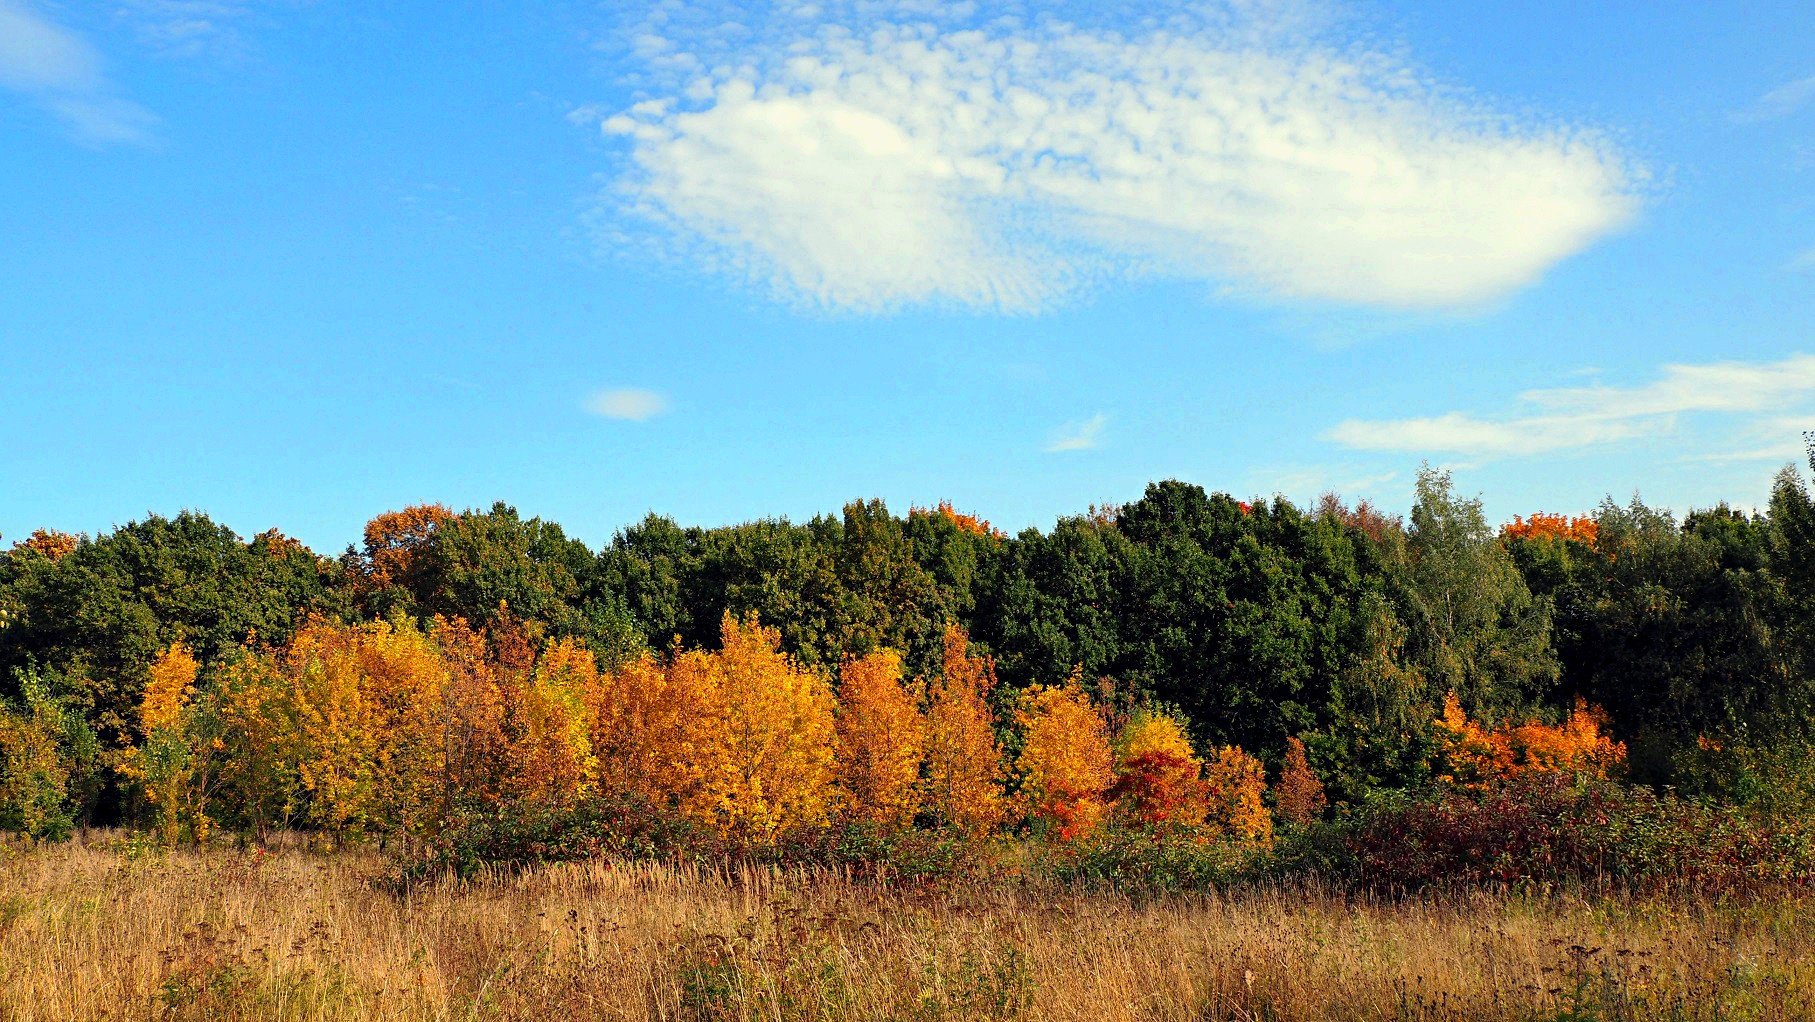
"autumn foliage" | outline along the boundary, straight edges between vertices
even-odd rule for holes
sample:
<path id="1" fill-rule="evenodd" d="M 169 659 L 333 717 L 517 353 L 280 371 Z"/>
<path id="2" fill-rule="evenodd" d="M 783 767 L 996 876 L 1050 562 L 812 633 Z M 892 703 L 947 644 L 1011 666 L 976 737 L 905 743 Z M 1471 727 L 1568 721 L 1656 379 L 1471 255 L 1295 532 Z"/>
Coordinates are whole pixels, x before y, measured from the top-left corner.
<path id="1" fill-rule="evenodd" d="M 1062 841 L 1092 833 L 1108 811 L 1108 792 L 1115 780 L 1114 761 L 1105 720 L 1075 677 L 1060 687 L 1035 686 L 1022 692 L 1017 718 L 1024 736 L 1016 766 L 1021 777 L 1021 800 L 1028 815 L 1052 826 Z"/>
<path id="2" fill-rule="evenodd" d="M 1587 516 L 1577 517 L 1535 511 L 1528 519 L 1516 515 L 1513 521 L 1502 526 L 1501 535 L 1506 540 L 1525 540 L 1550 539 L 1579 543 L 1592 549 L 1596 544 L 1599 530 L 1598 521 Z"/>
<path id="3" fill-rule="evenodd" d="M 1287 739 L 1287 751 L 1275 790 L 1275 800 L 1279 815 L 1291 823 L 1303 826 L 1314 821 L 1327 805 L 1327 797 L 1321 782 L 1310 766 L 1303 742 L 1295 736 Z"/>
<path id="4" fill-rule="evenodd" d="M 1553 774 L 1605 778 L 1625 763 L 1626 746 L 1607 735 L 1608 718 L 1604 712 L 1579 699 L 1561 724 L 1549 725 L 1534 720 L 1490 729 L 1469 718 L 1453 693 L 1447 697 L 1443 715 L 1435 721 L 1446 781 L 1466 787 L 1486 787 L 1509 778 L 1533 774 Z"/>
<path id="5" fill-rule="evenodd" d="M 844 812 L 853 820 L 888 828 L 911 826 L 920 802 L 920 768 L 926 752 L 927 729 L 919 692 L 904 682 L 901 657 L 892 651 L 884 651 L 846 660 L 840 671 L 836 767 L 838 791 Z"/>
<path id="6" fill-rule="evenodd" d="M 1118 738 L 1114 785 L 1111 793 L 1121 816 L 1138 825 L 1171 830 L 1186 830 L 1200 827 L 1209 814 L 1209 786 L 1203 775 L 1203 764 L 1191 747 L 1182 724 L 1173 716 L 1141 711 L 1129 721 Z"/>
<path id="7" fill-rule="evenodd" d="M 1230 746 L 1201 761 L 1177 717 L 1147 710 L 1118 711 L 1119 731 L 1076 671 L 1063 684 L 1030 686 L 1014 695 L 1010 720 L 997 718 L 994 667 L 956 626 L 946 631 L 938 670 L 929 678 L 909 678 L 900 654 L 885 649 L 843 661 L 835 679 L 785 654 L 779 632 L 752 617 L 722 616 L 718 647 L 644 654 L 607 669 L 584 643 L 570 637 L 538 644 L 502 605 L 487 629 L 435 616 L 424 622 L 404 614 L 360 625 L 312 617 L 282 646 L 250 646 L 207 668 L 181 641 L 158 652 L 137 708 L 136 742 L 116 759 L 162 841 L 204 840 L 219 828 L 264 835 L 274 828 L 303 827 L 334 840 L 378 839 L 428 849 L 459 822 L 599 818 L 607 828 L 665 820 L 726 848 L 773 849 L 849 824 L 886 837 L 927 825 L 979 840 L 1010 825 L 1064 844 L 1089 837 L 1108 825 L 1206 839 L 1265 842 L 1272 833 L 1260 760 Z M 37 747 L 10 717 L 8 777 L 19 773 Z M 1012 726 L 1014 756 L 1007 763 L 998 740 Z M 1533 741 L 1533 757 L 1562 755 Z"/>
<path id="8" fill-rule="evenodd" d="M 41 528 L 34 531 L 25 539 L 14 544 L 12 549 L 16 552 L 30 551 L 38 554 L 52 561 L 57 561 L 75 551 L 79 543 L 78 537 L 65 533 Z"/>
<path id="9" fill-rule="evenodd" d="M 910 509 L 910 516 L 936 517 L 944 520 L 963 532 L 995 539 L 1007 539 L 1006 534 L 994 528 L 989 521 L 958 511 L 950 500 L 942 500 L 932 510 L 916 507 Z"/>
<path id="10" fill-rule="evenodd" d="M 1209 792 L 1209 822 L 1221 835 L 1241 841 L 1262 844 L 1270 842 L 1273 836 L 1272 817 L 1264 802 L 1266 788 L 1264 767 L 1260 760 L 1235 746 L 1223 746 L 1206 764 L 1205 775 Z"/>
<path id="11" fill-rule="evenodd" d="M 705 819 L 722 834 L 759 844 L 828 821 L 833 775 L 834 695 L 825 679 L 802 668 L 780 650 L 780 634 L 751 620 L 740 622 L 726 614 L 723 624 L 723 648 L 713 663 L 701 654 L 702 668 L 696 676 L 709 692 L 705 700 L 707 713 L 694 721 L 689 738 L 696 754 L 703 753 Z"/>
<path id="12" fill-rule="evenodd" d="M 1002 819 L 1006 808 L 1000 785 L 1002 769 L 988 697 L 995 684 L 994 669 L 987 659 L 970 653 L 968 636 L 954 625 L 945 631 L 941 672 L 930 684 L 926 714 L 925 804 L 940 820 L 977 835 L 993 829 Z"/>
<path id="13" fill-rule="evenodd" d="M 416 577 L 421 553 L 437 529 L 456 517 L 450 509 L 441 504 L 412 506 L 376 515 L 364 528 L 363 550 L 369 583 L 375 588 L 409 585 Z"/>

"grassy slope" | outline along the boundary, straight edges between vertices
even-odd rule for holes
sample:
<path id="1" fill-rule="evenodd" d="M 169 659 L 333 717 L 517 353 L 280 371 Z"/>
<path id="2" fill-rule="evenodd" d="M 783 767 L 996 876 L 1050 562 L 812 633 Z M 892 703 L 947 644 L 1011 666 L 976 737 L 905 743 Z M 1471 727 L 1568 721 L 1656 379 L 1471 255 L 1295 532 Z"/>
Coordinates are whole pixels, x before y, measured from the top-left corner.
<path id="1" fill-rule="evenodd" d="M 1000 886 L 883 892 L 828 877 L 746 870 L 706 875 L 652 865 L 581 864 L 395 896 L 369 883 L 383 865 L 369 854 L 211 851 L 132 855 L 115 837 L 90 835 L 65 846 L 0 848 L 0 1019 L 703 1019 L 1241 1019 L 1792 1019 L 1815 1017 L 1815 906 L 1783 902 L 1737 907 L 1480 898 L 1393 906 L 1356 904 L 1311 892 L 1289 890 L 1136 904 L 1121 898 Z"/>

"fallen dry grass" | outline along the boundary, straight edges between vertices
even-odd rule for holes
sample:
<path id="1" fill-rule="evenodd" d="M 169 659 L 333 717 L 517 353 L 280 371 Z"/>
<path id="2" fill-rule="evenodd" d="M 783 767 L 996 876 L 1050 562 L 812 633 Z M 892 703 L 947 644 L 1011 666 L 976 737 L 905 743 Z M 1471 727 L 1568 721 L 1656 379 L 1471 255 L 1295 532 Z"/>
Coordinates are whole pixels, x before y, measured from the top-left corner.
<path id="1" fill-rule="evenodd" d="M 396 895 L 373 883 L 383 863 L 363 853 L 138 852 L 115 836 L 91 834 L 61 846 L 0 848 L 0 1017 L 7 1020 L 136 1019 L 859 1019 L 1224 1020 L 1799 1019 L 1815 1017 L 1815 924 L 1801 900 L 1732 905 L 1477 898 L 1387 906 L 1292 890 L 1138 903 L 1119 898 L 994 885 L 931 891 L 883 891 L 824 875 L 748 869 L 697 872 L 655 865 L 586 863 Z"/>

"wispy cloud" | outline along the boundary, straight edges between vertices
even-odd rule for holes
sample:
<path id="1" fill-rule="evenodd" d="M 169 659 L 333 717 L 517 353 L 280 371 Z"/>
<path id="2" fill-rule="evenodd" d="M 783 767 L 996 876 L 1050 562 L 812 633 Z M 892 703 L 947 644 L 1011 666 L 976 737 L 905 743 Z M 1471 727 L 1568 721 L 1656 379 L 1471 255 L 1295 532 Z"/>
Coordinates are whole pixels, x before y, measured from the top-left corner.
<path id="1" fill-rule="evenodd" d="M 607 200 L 618 221 L 639 220 L 687 255 L 809 305 L 856 312 L 935 303 L 1012 311 L 1041 310 L 1112 279 L 1155 276 L 1202 280 L 1220 289 L 1279 298 L 1412 309 L 1468 307 L 1507 295 L 1630 219 L 1641 173 L 1593 130 L 1513 120 L 1437 84 L 1387 50 L 1317 33 L 1289 4 L 1115 6 L 1134 27 L 976 14 L 974 6 L 829 0 L 816 5 L 663 3 L 628 44 L 645 71 L 648 99 L 602 123 L 627 144 L 628 165 Z"/>
<path id="2" fill-rule="evenodd" d="M 1674 435 L 1678 417 L 1697 413 L 1725 416 L 1725 425 L 1698 442 L 1725 445 L 1717 452 L 1685 451 L 1686 456 L 1712 455 L 1723 460 L 1779 456 L 1789 442 L 1776 439 L 1815 425 L 1815 355 L 1796 354 L 1775 363 L 1728 362 L 1665 366 L 1655 382 L 1637 387 L 1583 386 L 1533 390 L 1519 395 L 1524 413 L 1486 419 L 1462 412 L 1395 420 L 1348 420 L 1329 430 L 1325 438 L 1354 449 L 1430 454 L 1447 453 L 1481 457 L 1525 456 L 1606 445 L 1642 437 L 1659 441 Z"/>
<path id="3" fill-rule="evenodd" d="M 117 0 L 119 15 L 128 21 L 142 44 L 165 56 L 181 58 L 233 55 L 246 46 L 244 26 L 258 10 L 294 0 Z"/>
<path id="4" fill-rule="evenodd" d="M 1789 82 L 1766 93 L 1749 106 L 1733 115 L 1735 120 L 1742 123 L 1753 123 L 1780 119 L 1792 115 L 1815 99 L 1815 74 L 1805 78 Z"/>
<path id="5" fill-rule="evenodd" d="M 156 119 L 142 107 L 119 96 L 103 70 L 100 56 L 84 38 L 52 21 L 21 0 L 0 0 L 0 86 L 27 97 L 62 120 L 78 139 L 93 145 L 145 141 Z"/>
<path id="6" fill-rule="evenodd" d="M 1376 496 L 1401 478 L 1398 471 L 1371 472 L 1357 465 L 1276 466 L 1258 471 L 1251 475 L 1256 492 L 1282 495 L 1301 501 L 1310 502 L 1328 491 L 1350 498 Z"/>
<path id="7" fill-rule="evenodd" d="M 667 397 L 657 392 L 643 389 L 622 388 L 603 390 L 593 395 L 585 404 L 588 411 L 607 418 L 640 422 L 648 420 L 665 412 L 668 408 Z"/>
<path id="8" fill-rule="evenodd" d="M 1055 431 L 1044 450 L 1051 453 L 1078 451 L 1096 449 L 1101 445 L 1101 435 L 1108 422 L 1107 416 L 1101 412 L 1085 420 L 1066 424 Z"/>

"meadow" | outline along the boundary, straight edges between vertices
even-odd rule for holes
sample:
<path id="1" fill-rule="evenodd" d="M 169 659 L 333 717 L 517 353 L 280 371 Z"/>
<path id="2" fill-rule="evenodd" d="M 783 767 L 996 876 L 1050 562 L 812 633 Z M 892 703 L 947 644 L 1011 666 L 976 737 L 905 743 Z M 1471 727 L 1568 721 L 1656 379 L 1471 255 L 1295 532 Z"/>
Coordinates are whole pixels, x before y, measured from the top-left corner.
<path id="1" fill-rule="evenodd" d="M 802 1020 L 914 1019 L 1171 1020 L 1789 1020 L 1815 1016 L 1815 914 L 1798 894 L 1733 900 L 1468 893 L 1382 901 L 1296 883 L 1144 898 L 1066 887 L 999 869 L 995 875 L 900 887 L 861 881 L 835 870 L 726 864 L 710 867 L 598 859 L 395 887 L 386 860 L 369 848 L 323 853 L 291 838 L 261 848 L 162 848 L 119 831 L 83 831 L 66 843 L 0 847 L 0 1018 L 12 1022 L 84 1019 L 335 1020 L 513 1019 Z"/>

